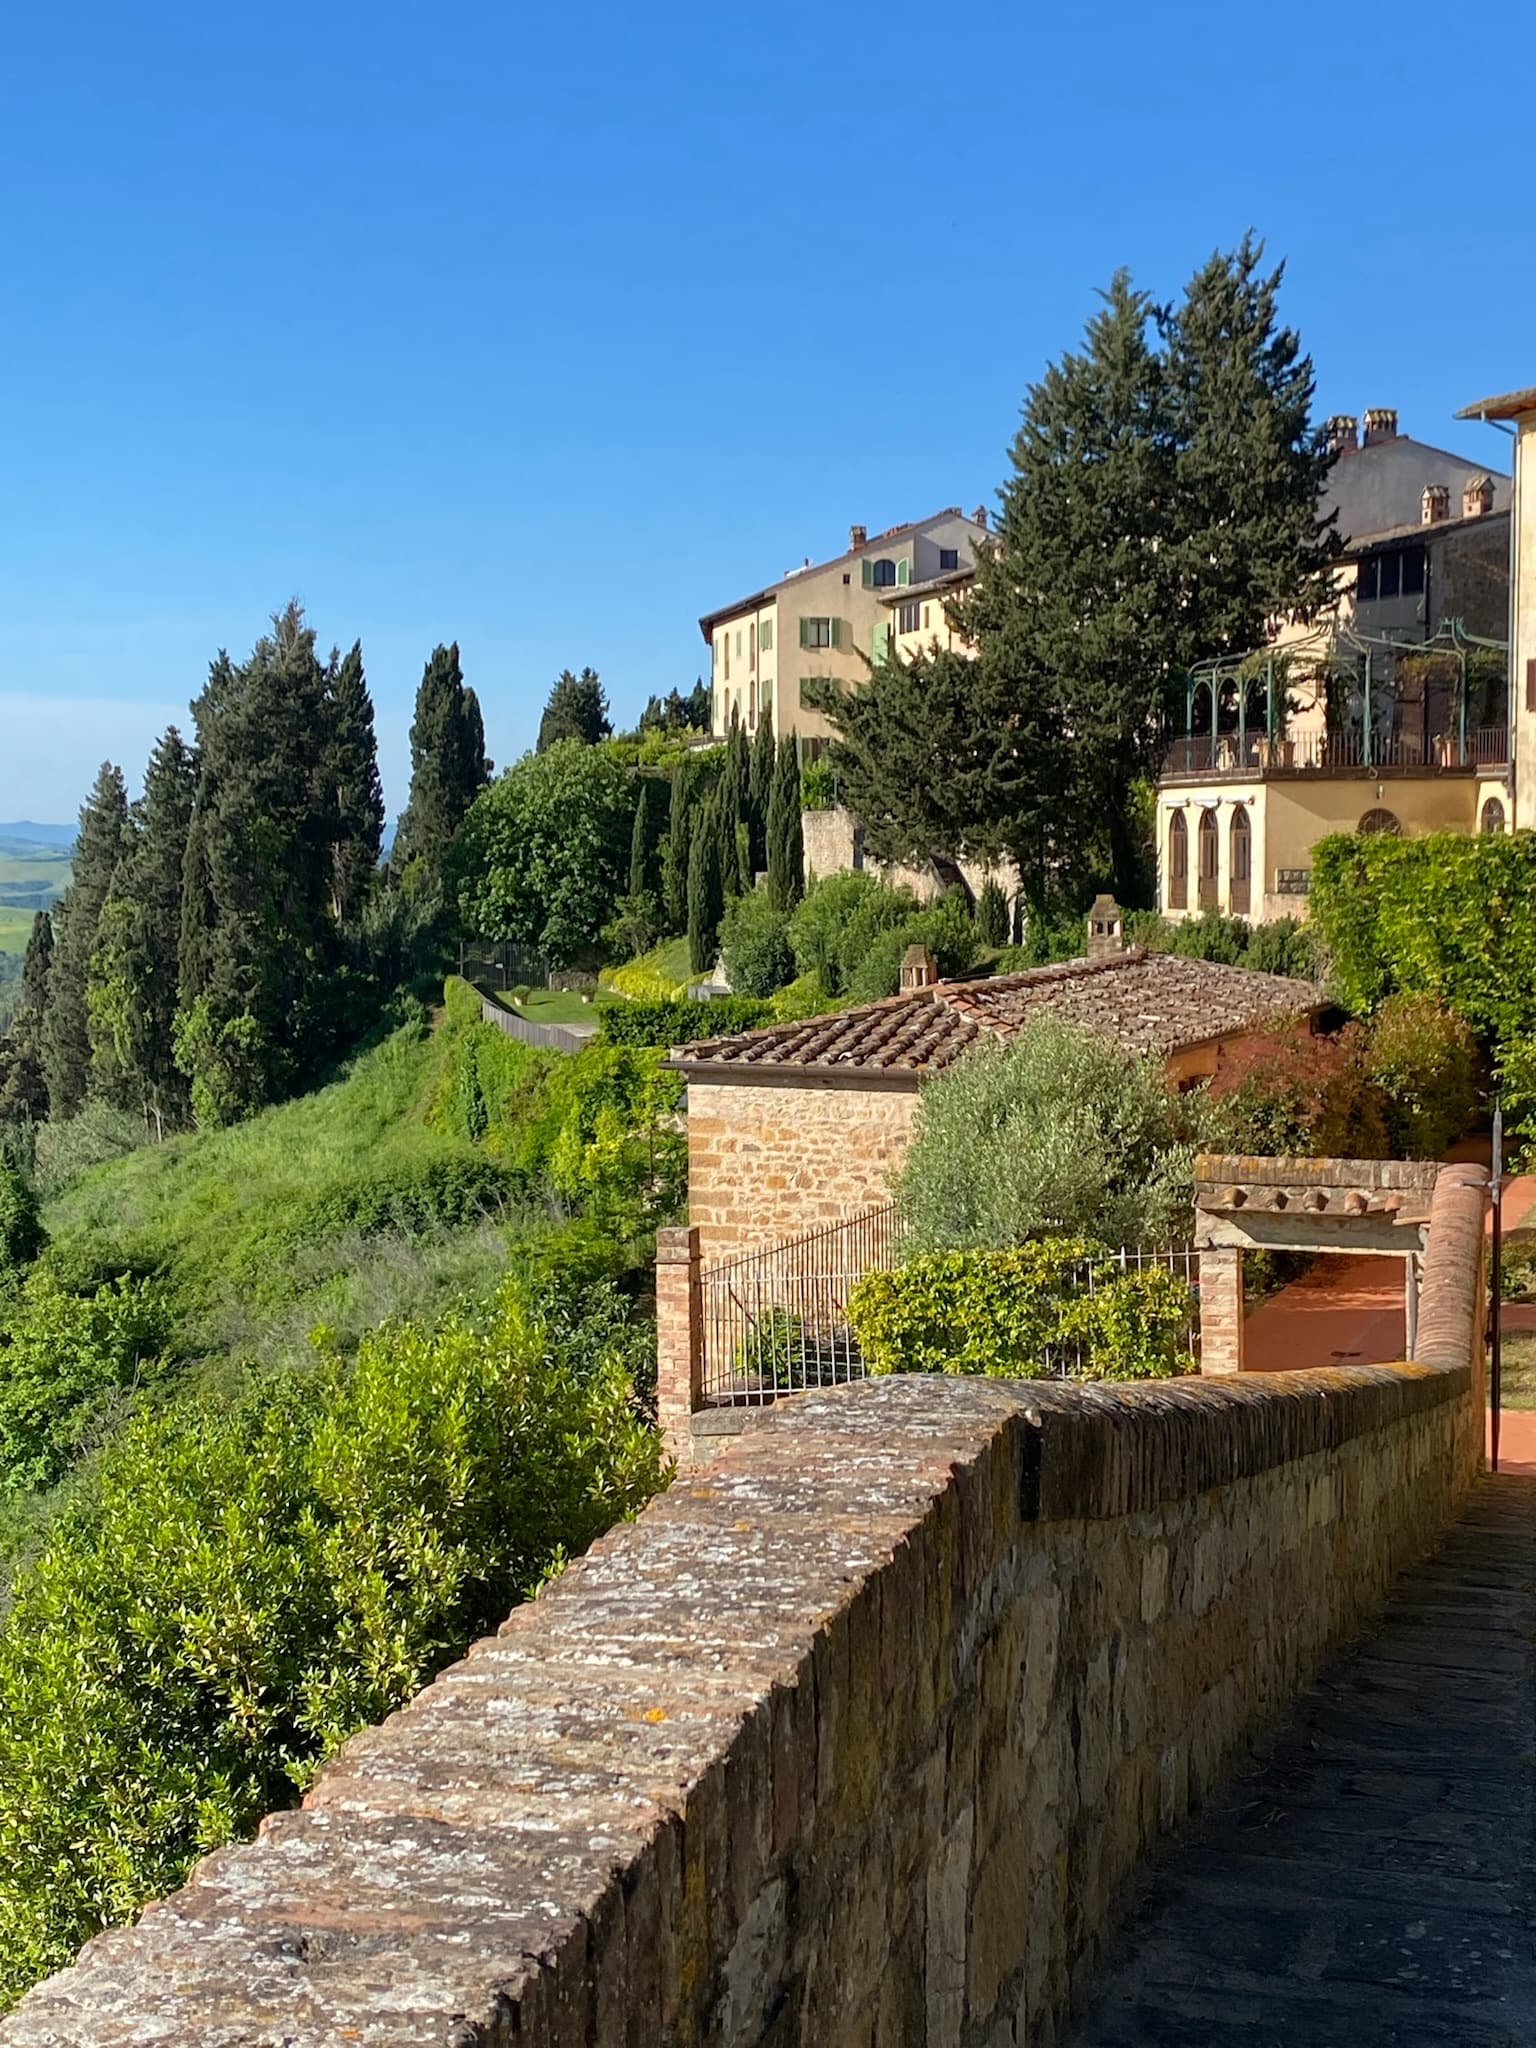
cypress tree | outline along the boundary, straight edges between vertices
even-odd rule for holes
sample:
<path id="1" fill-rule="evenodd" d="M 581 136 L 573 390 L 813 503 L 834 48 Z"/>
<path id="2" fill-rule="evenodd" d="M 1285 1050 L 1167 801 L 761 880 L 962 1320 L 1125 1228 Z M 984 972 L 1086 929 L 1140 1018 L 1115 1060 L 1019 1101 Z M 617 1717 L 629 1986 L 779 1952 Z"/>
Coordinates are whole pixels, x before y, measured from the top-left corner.
<path id="1" fill-rule="evenodd" d="M 727 901 L 748 892 L 751 886 L 750 850 L 742 845 L 739 827 L 749 826 L 751 810 L 750 793 L 750 754 L 745 731 L 739 720 L 733 717 L 725 753 L 725 760 L 717 793 L 718 813 L 716 825 L 720 843 L 721 885 Z"/>
<path id="2" fill-rule="evenodd" d="M 48 1094 L 41 1054 L 41 1030 L 47 1003 L 53 953 L 53 930 L 50 912 L 40 910 L 34 918 L 23 960 L 20 995 L 7 1039 L 0 1043 L 0 1123 L 38 1123 L 48 1116 Z"/>
<path id="3" fill-rule="evenodd" d="M 126 790 L 120 769 L 104 762 L 91 794 L 81 811 L 70 885 L 53 912 L 53 952 L 41 1036 L 41 1053 L 52 1118 L 73 1116 L 85 1101 L 89 1085 L 91 1050 L 87 994 L 90 963 L 97 941 L 103 911 L 124 846 L 128 816 Z"/>
<path id="4" fill-rule="evenodd" d="M 775 762 L 775 746 L 772 713 L 766 710 L 760 716 L 751 747 L 749 778 L 750 863 L 753 879 L 767 867 L 767 821 Z"/>
<path id="5" fill-rule="evenodd" d="M 339 662 L 333 653 L 326 695 L 327 725 L 324 766 L 325 793 L 332 815 L 334 838 L 331 861 L 331 912 L 339 932 L 355 925 L 378 865 L 385 815 L 382 785 L 378 769 L 374 710 L 367 685 L 360 641 Z"/>
<path id="6" fill-rule="evenodd" d="M 91 1092 L 139 1110 L 156 1133 L 184 1120 L 188 1109 L 186 1082 L 175 1062 L 173 1036 L 177 999 L 183 876 L 197 777 L 197 761 L 173 726 L 155 746 L 146 770 L 143 797 L 131 813 L 129 835 L 102 916 L 90 970 L 89 1003 L 92 1055 Z"/>
<path id="7" fill-rule="evenodd" d="M 540 723 L 536 751 L 541 753 L 560 740 L 574 738 L 591 745 L 612 735 L 607 701 L 597 672 L 586 666 L 578 676 L 567 670 L 563 671 L 552 687 Z"/>
<path id="8" fill-rule="evenodd" d="M 690 761 L 684 759 L 677 764 L 671 777 L 669 819 L 663 847 L 662 874 L 662 906 L 666 929 L 674 934 L 688 929 L 688 889 L 691 840 L 696 811 L 693 795 L 695 772 Z"/>
<path id="9" fill-rule="evenodd" d="M 1007 943 L 1009 922 L 1007 901 L 1001 888 L 994 876 L 989 875 L 978 898 L 975 919 L 978 936 L 983 944 L 992 947 L 1000 947 Z"/>
<path id="10" fill-rule="evenodd" d="M 770 798 L 766 837 L 767 845 L 768 894 L 774 908 L 788 911 L 803 895 L 803 839 L 797 743 L 791 734 L 779 740 Z"/>
<path id="11" fill-rule="evenodd" d="M 300 607 L 293 602 L 238 668 L 221 652 L 193 709 L 198 739 L 199 774 L 185 857 L 179 972 L 178 1063 L 192 1083 L 193 1108 L 199 1123 L 231 1121 L 280 1094 L 295 1071 L 326 1050 L 314 1003 L 334 951 L 331 900 L 335 831 L 325 769 L 328 679 Z"/>
<path id="12" fill-rule="evenodd" d="M 650 828 L 649 824 L 651 779 L 642 775 L 640 779 L 631 836 L 628 888 L 629 897 L 635 898 L 648 894 L 650 889 L 651 855 Z"/>
<path id="13" fill-rule="evenodd" d="M 719 926 L 724 906 L 720 853 L 721 839 L 721 806 L 718 790 L 705 803 L 691 835 L 688 870 L 687 905 L 687 927 L 691 966 L 697 975 L 709 974 L 717 958 Z"/>
<path id="14" fill-rule="evenodd" d="M 437 647 L 426 664 L 417 697 L 410 737 L 412 772 L 408 802 L 399 824 L 391 863 L 397 871 L 416 861 L 430 882 L 440 881 L 444 857 L 468 808 L 488 778 L 481 711 L 475 693 L 464 686 L 457 645 Z"/>

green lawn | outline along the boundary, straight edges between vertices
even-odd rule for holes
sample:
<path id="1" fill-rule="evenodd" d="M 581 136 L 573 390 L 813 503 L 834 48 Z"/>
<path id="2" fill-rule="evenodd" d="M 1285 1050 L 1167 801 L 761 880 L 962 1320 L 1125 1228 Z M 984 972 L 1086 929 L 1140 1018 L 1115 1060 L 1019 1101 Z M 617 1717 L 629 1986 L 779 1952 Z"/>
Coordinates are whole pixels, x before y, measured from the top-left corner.
<path id="1" fill-rule="evenodd" d="M 526 999 L 515 1004 L 519 1014 L 539 1023 L 597 1027 L 600 1004 L 611 999 L 589 992 L 585 1001 L 581 993 L 546 990 L 532 990 Z"/>

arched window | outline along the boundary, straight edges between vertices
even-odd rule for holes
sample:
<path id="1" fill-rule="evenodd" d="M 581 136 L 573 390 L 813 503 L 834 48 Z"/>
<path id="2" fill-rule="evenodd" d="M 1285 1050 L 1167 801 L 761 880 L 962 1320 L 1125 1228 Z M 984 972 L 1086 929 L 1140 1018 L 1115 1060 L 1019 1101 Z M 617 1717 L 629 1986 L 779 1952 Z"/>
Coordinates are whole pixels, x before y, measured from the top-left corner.
<path id="1" fill-rule="evenodd" d="M 1361 817 L 1357 829 L 1362 834 L 1384 833 L 1399 836 L 1403 830 L 1400 821 L 1394 813 L 1384 808 L 1372 808 Z"/>
<path id="2" fill-rule="evenodd" d="M 1248 811 L 1240 804 L 1234 811 L 1229 830 L 1230 913 L 1244 917 L 1249 914 L 1251 905 L 1251 830 Z"/>
<path id="3" fill-rule="evenodd" d="M 1174 910 L 1185 910 L 1188 904 L 1189 855 L 1187 827 L 1182 810 L 1174 810 L 1170 819 L 1168 847 L 1168 908 Z"/>
<path id="4" fill-rule="evenodd" d="M 1506 822 L 1504 806 L 1499 798 L 1490 796 L 1483 804 L 1481 814 L 1481 831 L 1485 834 L 1501 834 L 1505 829 Z"/>
<path id="5" fill-rule="evenodd" d="M 894 587 L 897 582 L 897 566 L 894 560 L 887 558 L 878 558 L 873 565 L 873 583 L 876 588 Z"/>
<path id="6" fill-rule="evenodd" d="M 1202 910 L 1219 908 L 1219 828 L 1217 812 L 1213 807 L 1201 812 L 1198 830 L 1198 907 Z"/>

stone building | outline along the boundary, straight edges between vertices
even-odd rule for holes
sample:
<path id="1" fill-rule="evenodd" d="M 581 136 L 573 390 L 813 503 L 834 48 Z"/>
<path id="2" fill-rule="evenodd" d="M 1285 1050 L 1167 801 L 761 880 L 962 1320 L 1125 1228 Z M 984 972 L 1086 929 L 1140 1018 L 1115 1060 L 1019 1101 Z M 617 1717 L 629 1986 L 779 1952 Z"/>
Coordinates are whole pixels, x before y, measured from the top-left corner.
<path id="1" fill-rule="evenodd" d="M 1033 1016 L 1048 1014 L 1105 1034 L 1134 1052 L 1159 1054 L 1179 1086 L 1214 1077 L 1237 1047 L 1281 1028 L 1307 1032 L 1327 1004 L 1322 990 L 1311 983 L 1145 950 L 1118 950 L 1118 909 L 1101 898 L 1095 911 L 1094 957 L 981 980 L 928 983 L 919 963 L 904 964 L 904 989 L 892 998 L 805 1021 L 781 1024 L 676 1048 L 670 1063 L 687 1077 L 690 1213 L 707 1256 L 773 1243 L 864 1213 L 888 1199 L 890 1177 L 907 1156 L 921 1085 L 978 1045 L 1011 1040 Z"/>

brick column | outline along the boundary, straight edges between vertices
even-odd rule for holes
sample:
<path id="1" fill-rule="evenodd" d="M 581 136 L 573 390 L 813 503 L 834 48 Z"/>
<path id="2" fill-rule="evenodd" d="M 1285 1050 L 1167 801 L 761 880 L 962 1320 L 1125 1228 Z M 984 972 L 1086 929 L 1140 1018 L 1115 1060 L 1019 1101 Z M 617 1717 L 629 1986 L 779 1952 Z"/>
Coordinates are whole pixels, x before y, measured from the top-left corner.
<path id="1" fill-rule="evenodd" d="M 669 1453 L 683 1472 L 691 1470 L 693 1459 L 691 1419 L 702 1403 L 702 1290 L 699 1228 L 694 1226 L 658 1230 L 656 1280 L 657 1403 L 658 1423 Z"/>
<path id="2" fill-rule="evenodd" d="M 1239 1373 L 1244 1367 L 1244 1302 L 1242 1252 L 1234 1248 L 1206 1249 L 1200 1250 L 1200 1287 L 1201 1375 L 1206 1376 Z"/>

